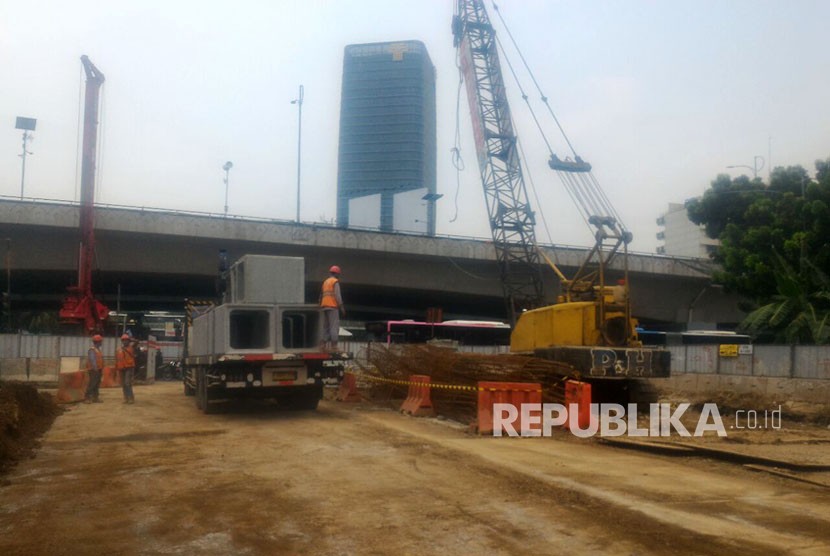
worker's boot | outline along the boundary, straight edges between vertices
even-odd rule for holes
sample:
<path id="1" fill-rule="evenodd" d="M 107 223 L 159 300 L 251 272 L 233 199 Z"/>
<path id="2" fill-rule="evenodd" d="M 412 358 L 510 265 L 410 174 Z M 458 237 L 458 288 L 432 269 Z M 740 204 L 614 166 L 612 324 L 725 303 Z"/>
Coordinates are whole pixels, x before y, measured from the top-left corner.
<path id="1" fill-rule="evenodd" d="M 92 401 L 95 403 L 103 403 L 103 400 L 98 397 L 94 397 Z"/>
<path id="2" fill-rule="evenodd" d="M 91 404 L 92 402 L 93 401 L 89 398 L 84 398 L 83 403 L 86 404 Z"/>
<path id="3" fill-rule="evenodd" d="M 126 403 L 130 404 L 134 404 L 135 402 L 134 397 L 133 399 L 132 397 L 128 399 Z"/>

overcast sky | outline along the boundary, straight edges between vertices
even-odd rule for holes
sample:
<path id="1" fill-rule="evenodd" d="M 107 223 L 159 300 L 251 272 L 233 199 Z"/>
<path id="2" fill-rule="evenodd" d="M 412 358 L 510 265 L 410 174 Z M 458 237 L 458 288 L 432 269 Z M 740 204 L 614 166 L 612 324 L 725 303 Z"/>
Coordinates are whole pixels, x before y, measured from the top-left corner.
<path id="1" fill-rule="evenodd" d="M 252 1 L 88 1 L 0 0 L 0 195 L 20 196 L 21 132 L 14 129 L 16 115 L 37 118 L 37 129 L 27 162 L 25 196 L 72 201 L 78 197 L 77 167 L 82 54 L 86 54 L 107 77 L 103 92 L 102 144 L 97 202 L 222 213 L 224 205 L 223 163 L 231 160 L 229 213 L 289 220 L 295 219 L 298 109 L 290 102 L 304 84 L 301 217 L 307 223 L 335 218 L 339 106 L 343 51 L 346 44 L 415 39 L 425 43 L 436 69 L 438 128 L 438 234 L 490 237 L 465 96 L 456 119 L 457 72 L 451 32 L 452 0 Z M 594 166 L 594 173 L 634 236 L 633 250 L 652 251 L 657 247 L 655 219 L 672 203 L 702 194 L 718 173 L 752 174 L 751 168 L 725 169 L 727 165 L 753 166 L 756 155 L 775 166 L 800 164 L 813 173 L 815 160 L 830 157 L 830 120 L 826 108 L 830 83 L 829 2 L 823 0 L 753 1 L 607 1 L 501 0 L 499 8 L 577 151 Z M 546 164 L 547 152 L 510 78 L 506 78 L 517 130 L 527 156 L 527 165 L 554 243 L 589 246 L 592 237 L 557 178 Z M 458 188 L 451 156 L 457 118 L 460 124 L 462 156 L 466 164 Z M 539 241 L 550 239 L 540 226 Z"/>

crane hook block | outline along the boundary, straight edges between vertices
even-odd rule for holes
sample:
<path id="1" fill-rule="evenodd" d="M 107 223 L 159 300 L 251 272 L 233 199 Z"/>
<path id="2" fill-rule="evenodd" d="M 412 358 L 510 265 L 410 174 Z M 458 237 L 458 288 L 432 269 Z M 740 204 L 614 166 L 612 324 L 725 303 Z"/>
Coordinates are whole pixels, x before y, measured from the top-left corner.
<path id="1" fill-rule="evenodd" d="M 590 172 L 592 168 L 591 164 L 585 161 L 578 156 L 576 156 L 574 161 L 568 157 L 564 160 L 559 159 L 555 154 L 552 154 L 549 160 L 549 165 L 552 169 L 565 172 L 584 173 Z"/>

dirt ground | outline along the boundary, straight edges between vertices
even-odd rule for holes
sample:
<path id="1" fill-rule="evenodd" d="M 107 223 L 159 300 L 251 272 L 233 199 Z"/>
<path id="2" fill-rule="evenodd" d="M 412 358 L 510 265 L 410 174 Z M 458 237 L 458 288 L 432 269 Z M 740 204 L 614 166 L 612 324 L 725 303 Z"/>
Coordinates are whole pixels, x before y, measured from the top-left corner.
<path id="1" fill-rule="evenodd" d="M 61 410 L 56 405 L 51 394 L 39 392 L 31 386 L 22 383 L 0 381 L 0 485 L 4 480 L 1 475 L 18 461 L 32 455 L 41 435 L 48 429 Z"/>
<path id="2" fill-rule="evenodd" d="M 653 454 L 611 447 L 593 439 L 577 439 L 563 432 L 551 438 L 498 438 L 473 436 L 454 422 L 406 416 L 377 406 L 323 401 L 316 412 L 288 412 L 264 403 L 207 416 L 198 411 L 177 382 L 136 387 L 136 405 L 123 405 L 117 389 L 102 390 L 105 404 L 73 405 L 56 419 L 32 459 L 24 459 L 5 476 L 7 484 L 0 488 L 0 555 L 113 554 L 321 554 L 325 555 L 516 554 L 781 554 L 822 555 L 830 553 L 830 489 L 714 459 Z M 786 425 L 779 433 L 792 454 L 807 448 L 827 449 L 830 432 L 822 428 L 795 431 Z M 828 473 L 812 473 L 822 482 Z M 811 451 L 808 460 L 825 456 Z"/>

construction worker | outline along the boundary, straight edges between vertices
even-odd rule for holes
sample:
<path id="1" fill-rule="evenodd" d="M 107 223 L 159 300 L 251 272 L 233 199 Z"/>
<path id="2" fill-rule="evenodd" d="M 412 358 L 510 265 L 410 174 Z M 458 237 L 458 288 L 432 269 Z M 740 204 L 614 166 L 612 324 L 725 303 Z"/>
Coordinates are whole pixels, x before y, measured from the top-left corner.
<path id="1" fill-rule="evenodd" d="M 124 403 L 130 404 L 134 404 L 133 383 L 135 371 L 135 355 L 131 337 L 127 334 L 123 334 L 121 337 L 122 344 L 116 352 L 116 366 L 121 375 L 122 383 L 122 388 L 124 399 Z"/>
<path id="2" fill-rule="evenodd" d="M 89 381 L 85 396 L 84 403 L 101 403 L 102 401 L 99 396 L 99 390 L 101 382 L 103 367 L 103 354 L 101 350 L 103 339 L 101 335 L 97 334 L 92 337 L 93 346 L 88 350 L 87 359 L 87 369 L 89 376 Z"/>
<path id="3" fill-rule="evenodd" d="M 345 310 L 342 299 L 339 285 L 341 270 L 339 266 L 334 265 L 329 268 L 330 276 L 323 282 L 320 297 L 319 303 L 323 310 L 323 326 L 322 351 L 332 351 L 337 349 L 337 345 L 339 333 L 339 324 L 340 316 L 345 316 Z"/>

